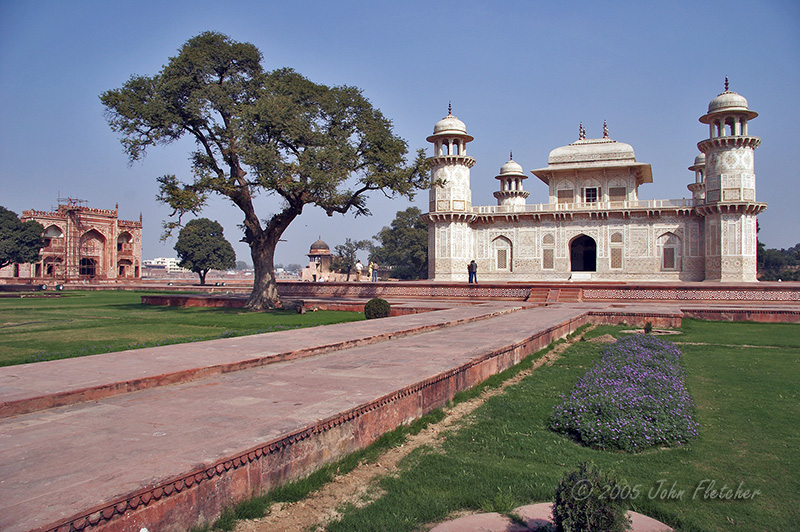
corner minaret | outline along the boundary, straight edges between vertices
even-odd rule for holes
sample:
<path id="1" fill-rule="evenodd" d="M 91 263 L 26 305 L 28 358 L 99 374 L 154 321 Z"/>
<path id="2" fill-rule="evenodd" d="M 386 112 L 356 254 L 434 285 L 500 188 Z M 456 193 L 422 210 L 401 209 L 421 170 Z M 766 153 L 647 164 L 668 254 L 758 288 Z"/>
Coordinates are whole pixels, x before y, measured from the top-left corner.
<path id="1" fill-rule="evenodd" d="M 493 194 L 500 206 L 510 206 L 525 205 L 525 200 L 530 195 L 528 191 L 523 190 L 523 180 L 528 178 L 523 171 L 523 167 L 514 161 L 512 152 L 509 160 L 501 167 L 499 176 L 494 177 L 500 181 L 500 189 Z"/>
<path id="2" fill-rule="evenodd" d="M 453 115 L 451 106 L 448 106 L 448 115 L 434 125 L 434 133 L 425 140 L 434 144 L 434 156 L 430 158 L 432 183 L 440 182 L 440 186 L 433 186 L 430 191 L 430 212 L 471 212 L 470 168 L 475 165 L 475 159 L 466 155 L 466 144 L 474 139 L 467 133 L 465 124 Z"/>
<path id="3" fill-rule="evenodd" d="M 429 196 L 429 213 L 422 218 L 428 223 L 429 247 L 429 278 L 440 280 L 461 280 L 465 275 L 467 265 L 473 258 L 473 245 L 470 224 L 476 217 L 473 213 L 470 183 L 470 169 L 476 162 L 474 158 L 467 156 L 466 144 L 474 139 L 467 133 L 465 124 L 452 114 L 452 109 L 448 105 L 448 115 L 435 124 L 433 134 L 426 139 L 434 145 L 434 155 L 428 159 L 431 165 L 431 186 Z"/>
<path id="4" fill-rule="evenodd" d="M 760 138 L 748 134 L 748 121 L 759 115 L 750 109 L 746 99 L 738 94 L 729 90 L 727 77 L 724 91 L 709 103 L 708 112 L 699 119 L 701 123 L 709 124 L 709 138 L 698 142 L 698 148 L 705 156 L 704 173 L 705 197 L 702 203 L 696 206 L 697 212 L 705 217 L 706 252 L 705 279 L 713 281 L 752 282 L 757 281 L 756 248 L 756 216 L 766 208 L 766 204 L 756 202 L 756 183 L 754 169 L 754 150 L 762 142 Z"/>

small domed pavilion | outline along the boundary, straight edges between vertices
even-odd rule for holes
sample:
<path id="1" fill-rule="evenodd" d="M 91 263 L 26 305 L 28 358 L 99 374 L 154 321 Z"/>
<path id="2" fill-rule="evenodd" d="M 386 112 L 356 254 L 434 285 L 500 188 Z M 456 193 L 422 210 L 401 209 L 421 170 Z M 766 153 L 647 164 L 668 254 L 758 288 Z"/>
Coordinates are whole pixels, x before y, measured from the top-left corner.
<path id="1" fill-rule="evenodd" d="M 314 281 L 327 280 L 331 273 L 333 258 L 329 245 L 320 238 L 312 244 L 308 253 L 309 261 L 309 266 L 302 271 L 301 276 L 301 280 L 306 281 Z"/>

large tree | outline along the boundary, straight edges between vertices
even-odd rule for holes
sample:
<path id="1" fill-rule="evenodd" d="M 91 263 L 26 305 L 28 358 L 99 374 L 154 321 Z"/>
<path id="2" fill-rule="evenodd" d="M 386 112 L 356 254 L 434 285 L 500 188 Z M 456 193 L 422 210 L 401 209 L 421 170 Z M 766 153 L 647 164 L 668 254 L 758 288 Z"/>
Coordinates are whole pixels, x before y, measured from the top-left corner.
<path id="1" fill-rule="evenodd" d="M 392 133 L 391 124 L 354 86 L 329 87 L 309 81 L 291 69 L 263 71 L 260 51 L 250 43 L 239 43 L 219 33 L 206 32 L 190 39 L 156 76 L 132 76 L 121 88 L 105 92 L 100 98 L 106 108 L 109 125 L 123 136 L 121 141 L 132 162 L 144 156 L 148 147 L 169 144 L 187 134 L 196 141 L 197 149 L 191 154 L 193 178 L 185 183 L 173 175 L 160 176 L 160 201 L 170 205 L 177 220 L 165 224 L 167 231 L 179 225 L 181 214 L 199 212 L 210 193 L 225 196 L 243 212 L 244 241 L 250 246 L 254 269 L 254 287 L 247 304 L 252 310 L 279 306 L 273 263 L 274 250 L 282 234 L 308 203 L 320 207 L 329 215 L 354 211 L 356 215 L 370 214 L 365 202 L 371 191 L 411 197 L 416 190 L 427 186 L 425 159 L 421 149 L 412 165 L 406 163 L 407 144 Z M 283 200 L 279 209 L 262 220 L 255 211 L 254 198 L 261 193 L 276 194 Z"/>
<path id="2" fill-rule="evenodd" d="M 15 213 L 0 205 L 0 268 L 17 263 L 36 263 L 40 257 L 40 251 L 44 244 L 42 236 L 44 228 L 40 223 L 30 220 L 23 223 Z"/>
<path id="3" fill-rule="evenodd" d="M 213 269 L 220 270 L 227 270 L 236 267 L 236 257 L 232 246 L 224 237 L 222 226 L 218 222 L 205 218 L 199 218 L 189 222 L 181 229 L 176 243 L 174 247 L 180 260 L 179 266 L 189 270 L 199 275 L 201 285 L 205 285 L 205 279 L 208 272 Z"/>
<path id="4" fill-rule="evenodd" d="M 385 227 L 373 238 L 380 243 L 373 248 L 370 258 L 378 263 L 393 266 L 392 276 L 401 279 L 427 279 L 428 251 L 428 235 L 427 224 L 420 218 L 421 212 L 417 207 L 411 207 L 403 211 L 398 211 L 390 227 Z"/>

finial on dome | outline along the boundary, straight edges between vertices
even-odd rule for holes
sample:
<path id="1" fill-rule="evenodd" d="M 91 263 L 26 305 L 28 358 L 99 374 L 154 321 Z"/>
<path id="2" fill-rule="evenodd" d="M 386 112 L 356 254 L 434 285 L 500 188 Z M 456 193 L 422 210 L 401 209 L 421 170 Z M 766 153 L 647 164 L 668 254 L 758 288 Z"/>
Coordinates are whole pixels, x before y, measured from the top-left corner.
<path id="1" fill-rule="evenodd" d="M 585 140 L 585 130 L 583 125 L 581 121 L 579 128 L 579 140 Z"/>
<path id="2" fill-rule="evenodd" d="M 510 151 L 510 160 L 513 160 L 513 151 Z"/>
<path id="3" fill-rule="evenodd" d="M 448 102 L 448 116 L 452 116 L 452 109 L 451 102 Z"/>
<path id="4" fill-rule="evenodd" d="M 729 77 L 725 76 L 725 81 L 724 86 L 725 92 L 728 92 L 729 90 L 729 83 L 728 78 Z"/>
<path id="5" fill-rule="evenodd" d="M 603 137 L 604 139 L 608 139 L 609 137 L 609 132 L 606 119 L 605 121 L 604 119 L 603 130 Z"/>

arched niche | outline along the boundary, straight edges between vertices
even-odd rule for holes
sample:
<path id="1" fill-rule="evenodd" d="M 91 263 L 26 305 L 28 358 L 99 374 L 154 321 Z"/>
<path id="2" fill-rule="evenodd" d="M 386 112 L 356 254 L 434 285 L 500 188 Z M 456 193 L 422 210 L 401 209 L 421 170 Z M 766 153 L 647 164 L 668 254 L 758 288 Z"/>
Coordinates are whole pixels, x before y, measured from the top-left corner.
<path id="1" fill-rule="evenodd" d="M 494 252 L 495 262 L 495 266 L 497 270 L 512 271 L 513 255 L 513 244 L 509 238 L 502 236 L 497 236 L 492 242 L 492 247 Z"/>
<path id="2" fill-rule="evenodd" d="M 130 251 L 131 246 L 133 242 L 133 237 L 129 232 L 125 231 L 118 235 L 117 242 L 117 252 Z"/>
<path id="3" fill-rule="evenodd" d="M 42 234 L 44 242 L 44 248 L 50 251 L 54 251 L 53 246 L 57 247 L 63 244 L 57 243 L 65 236 L 62 230 L 59 226 L 52 224 L 47 227 Z"/>
<path id="4" fill-rule="evenodd" d="M 661 269 L 666 271 L 677 270 L 681 270 L 682 246 L 682 242 L 679 236 L 671 232 L 666 232 L 659 236 L 657 240 L 657 247 L 659 251 Z"/>
<path id="5" fill-rule="evenodd" d="M 44 231 L 42 236 L 45 238 L 59 238 L 63 237 L 63 232 L 59 226 L 55 225 L 49 225 Z"/>

